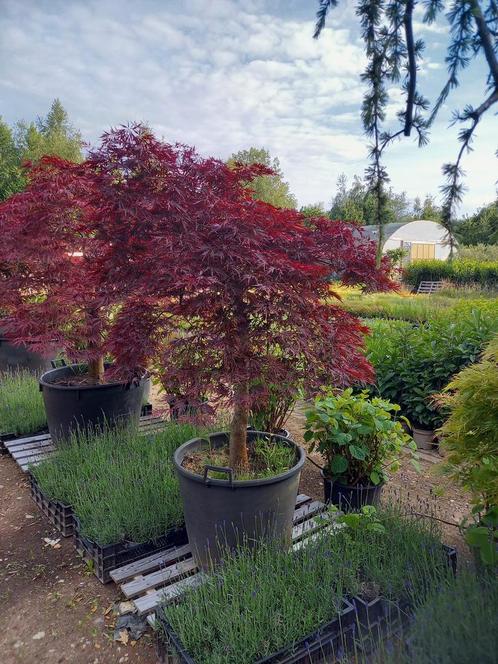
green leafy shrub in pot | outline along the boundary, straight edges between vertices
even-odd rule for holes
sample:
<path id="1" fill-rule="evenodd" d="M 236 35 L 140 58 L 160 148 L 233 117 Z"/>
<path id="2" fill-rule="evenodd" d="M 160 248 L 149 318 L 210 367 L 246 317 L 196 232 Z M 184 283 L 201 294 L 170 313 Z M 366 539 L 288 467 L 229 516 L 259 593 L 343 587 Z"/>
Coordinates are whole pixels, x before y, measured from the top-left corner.
<path id="1" fill-rule="evenodd" d="M 304 438 L 310 445 L 310 450 L 319 452 L 325 457 L 324 479 L 345 487 L 354 487 L 379 486 L 385 482 L 388 472 L 395 472 L 399 467 L 399 458 L 405 448 L 411 452 L 412 462 L 417 466 L 415 442 L 406 434 L 402 424 L 403 418 L 396 418 L 399 406 L 379 397 L 369 398 L 366 391 L 354 395 L 353 389 L 349 388 L 336 395 L 332 391 L 324 392 L 316 398 L 313 405 L 307 412 Z"/>
<path id="2" fill-rule="evenodd" d="M 481 561 L 485 564 L 498 564 L 497 546 L 498 542 L 498 335 L 489 344 L 480 362 L 466 368 L 451 381 L 439 399 L 449 411 L 449 416 L 440 430 L 443 446 L 448 454 L 442 470 L 471 493 L 476 524 L 467 528 L 466 537 L 469 544 L 479 549 Z"/>

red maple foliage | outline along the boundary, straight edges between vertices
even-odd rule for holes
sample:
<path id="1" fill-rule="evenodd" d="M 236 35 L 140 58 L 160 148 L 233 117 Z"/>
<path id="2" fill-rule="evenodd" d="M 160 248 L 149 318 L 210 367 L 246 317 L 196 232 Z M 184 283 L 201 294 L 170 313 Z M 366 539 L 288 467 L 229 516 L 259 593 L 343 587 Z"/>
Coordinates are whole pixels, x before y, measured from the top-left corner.
<path id="1" fill-rule="evenodd" d="M 138 228 L 153 219 L 155 206 L 173 198 L 166 193 L 169 173 L 178 175 L 176 151 L 154 138 L 150 131 L 138 125 L 104 135 L 104 147 L 79 165 L 56 157 L 44 157 L 37 165 L 28 168 L 29 186 L 0 205 L 0 245 L 2 260 L 0 276 L 2 327 L 14 343 L 28 343 L 33 350 L 47 354 L 55 349 L 64 351 L 72 360 L 88 362 L 90 375 L 96 380 L 103 380 L 103 362 L 115 316 L 125 304 L 132 287 L 129 276 L 137 274 L 146 263 L 147 244 L 142 241 Z M 146 349 L 137 346 L 126 364 L 127 374 L 133 373 L 148 360 Z M 115 135 L 121 136 L 120 155 L 112 148 Z M 117 364 L 113 372 L 116 377 L 124 367 Z M 120 261 L 108 260 L 119 251 Z"/>

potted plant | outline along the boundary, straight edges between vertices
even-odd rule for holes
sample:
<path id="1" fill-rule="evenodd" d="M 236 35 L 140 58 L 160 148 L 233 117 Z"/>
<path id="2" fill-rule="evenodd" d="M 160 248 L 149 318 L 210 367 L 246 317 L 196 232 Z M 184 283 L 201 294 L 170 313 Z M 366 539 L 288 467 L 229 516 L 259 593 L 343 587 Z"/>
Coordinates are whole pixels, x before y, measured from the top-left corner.
<path id="1" fill-rule="evenodd" d="M 338 393 L 327 389 L 315 398 L 313 406 L 308 410 L 304 438 L 310 445 L 310 451 L 316 450 L 324 456 L 326 464 L 322 471 L 325 500 L 346 510 L 359 508 L 365 505 L 377 505 L 388 471 L 395 472 L 399 467 L 399 458 L 404 449 L 410 450 L 413 464 L 418 467 L 415 444 L 402 427 L 402 418 L 394 417 L 401 407 L 381 398 L 369 398 L 367 390 L 355 395 L 350 388 Z"/>
<path id="2" fill-rule="evenodd" d="M 235 547 L 243 540 L 255 545 L 261 538 L 276 538 L 289 543 L 300 472 L 304 461 L 304 451 L 284 436 L 248 431 L 250 409 L 256 398 L 250 386 L 271 376 L 271 383 L 283 386 L 286 397 L 293 397 L 294 384 L 302 384 L 305 391 L 316 391 L 326 378 L 345 384 L 371 375 L 362 351 L 364 329 L 357 318 L 331 303 L 328 276 L 334 271 L 346 282 L 374 288 L 392 288 L 385 265 L 377 269 L 372 245 L 364 240 L 356 227 L 326 218 L 306 219 L 293 210 L 280 209 L 253 199 L 248 181 L 270 171 L 261 165 L 230 168 L 220 161 L 202 158 L 187 148 L 181 158 L 189 189 L 181 203 L 181 216 L 173 229 L 165 213 L 162 225 L 159 217 L 152 232 L 145 223 L 139 230 L 144 239 L 151 238 L 147 275 L 134 278 L 135 301 L 151 308 L 159 327 L 182 332 L 165 340 L 161 361 L 164 386 L 173 384 L 184 398 L 195 401 L 208 394 L 211 405 L 223 405 L 231 414 L 230 431 L 188 441 L 176 451 L 174 460 L 179 477 L 189 541 L 199 565 L 205 569 L 220 558 L 225 546 Z M 134 341 L 148 347 L 158 329 L 153 325 Z M 117 325 L 125 328 L 135 315 L 130 307 Z M 169 264 L 163 258 L 172 246 L 182 247 Z"/>
<path id="3" fill-rule="evenodd" d="M 150 197 L 160 198 L 161 192 L 157 182 L 166 182 L 168 173 L 174 170 L 175 156 L 142 127 L 138 126 L 116 131 L 104 136 L 102 146 L 80 165 L 55 157 L 45 157 L 28 171 L 29 184 L 25 190 L 2 203 L 0 207 L 0 235 L 2 239 L 2 307 L 6 313 L 1 325 L 12 342 L 49 356 L 53 349 L 62 350 L 74 364 L 46 372 L 40 379 L 50 433 L 55 441 L 63 440 L 77 427 L 100 427 L 106 422 L 138 420 L 148 373 L 143 368 L 147 361 L 148 349 L 133 343 L 134 328 L 148 323 L 138 316 L 124 334 L 131 336 L 125 370 L 116 350 L 120 340 L 113 337 L 112 331 L 129 298 L 133 298 L 133 283 L 128 277 L 127 270 L 144 266 L 144 248 L 135 232 L 138 217 L 147 222 L 153 214 Z M 120 266 L 112 260 L 120 253 Z"/>
<path id="4" fill-rule="evenodd" d="M 463 523 L 467 542 L 475 549 L 478 564 L 498 566 L 498 336 L 492 340 L 483 354 L 481 361 L 466 368 L 457 374 L 438 398 L 438 402 L 449 410 L 449 415 L 439 431 L 446 458 L 441 470 L 471 493 L 473 524 Z"/>

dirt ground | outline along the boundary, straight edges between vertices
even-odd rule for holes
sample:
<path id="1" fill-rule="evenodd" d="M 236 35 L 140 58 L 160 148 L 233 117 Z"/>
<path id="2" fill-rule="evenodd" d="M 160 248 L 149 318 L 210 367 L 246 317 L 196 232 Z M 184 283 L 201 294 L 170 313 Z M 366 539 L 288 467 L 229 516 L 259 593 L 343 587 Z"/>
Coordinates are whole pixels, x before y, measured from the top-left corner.
<path id="1" fill-rule="evenodd" d="M 71 541 L 62 538 L 54 545 L 59 536 L 31 500 L 27 481 L 13 460 L 7 456 L 0 457 L 0 664 L 125 664 L 153 664 L 157 661 L 153 636 L 149 632 L 135 643 L 124 644 L 113 641 L 113 603 L 121 599 L 115 584 L 101 585 L 77 555 Z M 468 504 L 460 494 L 433 473 L 437 457 L 425 454 L 422 463 L 422 474 L 417 474 L 407 463 L 390 482 L 386 499 L 404 501 L 418 512 L 430 512 L 447 521 L 458 522 L 468 510 Z M 320 500 L 324 495 L 319 469 L 307 461 L 302 477 L 300 491 Z M 456 527 L 443 525 L 445 543 L 458 546 L 461 561 L 468 556 Z M 302 442 L 303 410 L 298 407 L 286 425 L 296 441 Z M 312 454 L 312 459 L 321 464 L 320 457 Z M 43 538 L 52 539 L 48 545 Z"/>

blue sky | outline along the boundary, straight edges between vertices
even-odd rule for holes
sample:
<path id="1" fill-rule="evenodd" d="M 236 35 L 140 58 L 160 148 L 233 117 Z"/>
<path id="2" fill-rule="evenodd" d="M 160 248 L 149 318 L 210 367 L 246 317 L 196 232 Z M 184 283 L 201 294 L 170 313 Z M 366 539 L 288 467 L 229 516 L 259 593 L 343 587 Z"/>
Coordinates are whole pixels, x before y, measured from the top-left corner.
<path id="1" fill-rule="evenodd" d="M 362 174 L 366 165 L 366 145 L 359 116 L 362 92 L 359 76 L 365 62 L 352 2 L 344 1 L 332 14 L 319 41 L 311 39 L 317 2 L 305 0 L 0 0 L 0 114 L 10 123 L 22 118 L 28 120 L 47 112 L 53 97 L 59 97 L 87 141 L 93 143 L 111 126 L 137 120 L 149 123 L 165 140 L 195 145 L 201 153 L 226 158 L 234 151 L 252 146 L 265 147 L 279 157 L 286 177 L 300 204 L 322 201 L 328 206 L 339 174 Z M 386 161 L 395 190 L 406 190 L 410 196 L 439 193 L 441 163 L 454 160 L 457 148 L 455 129 L 448 128 L 451 111 L 468 103 L 479 104 L 484 91 L 484 67 L 478 63 L 464 75 L 461 86 L 450 99 L 433 129 L 431 145 L 421 150 L 408 139 L 392 147 Z M 489 115 L 478 129 L 474 152 L 465 158 L 468 190 L 461 212 L 468 212 L 496 198 L 497 158 L 497 116 Z M 418 19 L 415 28 L 428 44 L 419 76 L 424 93 L 433 101 L 444 81 L 445 71 L 442 59 L 449 36 L 445 21 L 427 28 Z M 393 121 L 402 101 L 394 89 L 387 117 Z"/>

